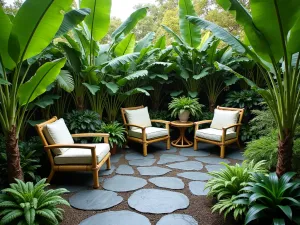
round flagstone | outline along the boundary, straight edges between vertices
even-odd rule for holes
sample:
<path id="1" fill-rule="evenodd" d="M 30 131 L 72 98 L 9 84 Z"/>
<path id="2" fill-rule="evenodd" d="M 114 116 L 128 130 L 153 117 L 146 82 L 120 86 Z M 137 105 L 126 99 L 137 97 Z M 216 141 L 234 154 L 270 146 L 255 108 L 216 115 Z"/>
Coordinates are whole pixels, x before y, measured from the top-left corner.
<path id="1" fill-rule="evenodd" d="M 215 157 L 197 157 L 199 158 L 194 158 L 197 160 L 204 163 L 211 164 L 220 164 L 221 162 L 225 163 L 229 163 L 231 162 L 227 159 L 223 159 L 218 157 L 219 158 Z"/>
<path id="2" fill-rule="evenodd" d="M 134 166 L 151 166 L 155 163 L 156 159 L 154 159 L 144 158 L 146 159 L 134 160 L 129 161 L 129 165 Z"/>
<path id="3" fill-rule="evenodd" d="M 205 168 L 206 168 L 208 172 L 219 171 L 226 168 L 224 165 L 206 165 Z"/>
<path id="4" fill-rule="evenodd" d="M 207 195 L 208 191 L 208 189 L 204 190 L 205 186 L 206 183 L 201 181 L 191 181 L 189 184 L 189 188 L 192 194 L 199 196 L 202 195 Z"/>
<path id="5" fill-rule="evenodd" d="M 237 151 L 233 151 L 235 152 L 231 152 L 225 156 L 232 159 L 240 160 L 243 161 L 244 159 L 243 152 Z"/>
<path id="6" fill-rule="evenodd" d="M 211 176 L 209 174 L 201 172 L 185 172 L 181 173 L 178 173 L 177 176 L 185 178 L 196 181 L 205 181 L 211 179 Z"/>
<path id="7" fill-rule="evenodd" d="M 210 154 L 210 152 L 206 151 L 198 150 L 196 151 L 192 148 L 183 148 L 185 149 L 181 149 L 179 152 L 180 155 L 190 157 L 200 157 L 209 156 Z"/>
<path id="8" fill-rule="evenodd" d="M 159 164 L 163 164 L 176 162 L 180 162 L 188 160 L 188 158 L 184 156 L 182 156 L 171 154 L 163 154 L 160 156 L 160 160 L 156 163 Z"/>
<path id="9" fill-rule="evenodd" d="M 141 161 L 141 159 L 150 158 L 154 158 L 153 154 L 148 154 L 145 158 L 142 153 L 133 152 L 135 153 L 130 153 L 125 155 L 126 160 L 136 160 L 140 159 Z"/>
<path id="10" fill-rule="evenodd" d="M 126 175 L 134 174 L 134 171 L 132 167 L 127 165 L 123 165 L 125 164 L 121 165 L 117 168 L 116 173 Z"/>
<path id="11" fill-rule="evenodd" d="M 164 190 L 154 189 L 142 189 L 133 193 L 128 199 L 128 203 L 130 207 L 135 209 L 140 212 L 157 214 L 164 213 L 171 213 L 179 209 L 186 209 L 189 205 L 189 200 L 187 196 L 181 193 Z"/>
<path id="12" fill-rule="evenodd" d="M 150 166 L 152 167 L 137 167 L 137 169 L 141 175 L 150 176 L 158 176 L 163 175 L 171 171 L 172 170 L 160 167 L 154 166 Z"/>
<path id="13" fill-rule="evenodd" d="M 70 197 L 69 201 L 71 206 L 78 209 L 85 210 L 101 210 L 110 208 L 116 205 L 117 205 L 123 201 L 122 197 L 117 195 L 117 193 L 111 191 L 99 190 L 84 190 L 86 191 L 81 191 Z"/>
<path id="14" fill-rule="evenodd" d="M 115 171 L 116 167 L 113 165 L 111 165 L 111 169 L 109 170 L 107 170 L 107 166 L 105 163 L 101 168 L 99 172 L 99 176 L 106 176 L 110 175 Z"/>
<path id="15" fill-rule="evenodd" d="M 172 214 L 164 216 L 158 221 L 159 222 L 155 225 L 198 225 L 198 222 L 191 216 L 183 214 Z"/>
<path id="16" fill-rule="evenodd" d="M 181 179 L 173 177 L 157 177 L 149 179 L 149 183 L 150 182 L 154 184 L 158 187 L 172 189 L 176 190 L 185 188 L 184 187 L 184 184 Z"/>
<path id="17" fill-rule="evenodd" d="M 115 175 L 114 177 L 106 179 L 103 184 L 103 188 L 107 190 L 119 192 L 126 192 L 135 190 L 139 189 L 143 187 L 147 184 L 147 181 L 144 179 L 136 177 L 130 176 Z"/>
<path id="18" fill-rule="evenodd" d="M 175 163 L 167 165 L 168 167 L 176 169 L 187 170 L 201 170 L 203 168 L 203 164 L 201 162 L 197 161 L 186 161 L 188 162 L 183 162 Z"/>
<path id="19" fill-rule="evenodd" d="M 111 163 L 118 163 L 120 159 L 122 156 L 122 154 L 114 154 L 116 155 L 111 155 L 110 160 L 111 158 Z"/>
<path id="20" fill-rule="evenodd" d="M 140 214 L 133 212 L 125 210 L 121 210 L 123 211 L 110 211 L 102 213 L 97 214 L 86 219 L 82 221 L 79 225 L 151 225 L 151 224 L 148 218 Z"/>

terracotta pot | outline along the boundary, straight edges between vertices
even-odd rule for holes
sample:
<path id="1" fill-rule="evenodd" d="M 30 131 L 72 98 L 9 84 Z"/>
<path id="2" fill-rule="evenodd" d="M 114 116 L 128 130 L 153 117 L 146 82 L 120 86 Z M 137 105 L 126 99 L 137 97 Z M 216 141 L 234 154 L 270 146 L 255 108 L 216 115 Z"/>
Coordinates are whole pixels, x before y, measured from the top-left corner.
<path id="1" fill-rule="evenodd" d="M 110 150 L 111 155 L 115 155 L 117 152 L 117 145 L 115 144 L 113 144 L 113 146 Z"/>
<path id="2" fill-rule="evenodd" d="M 189 118 L 190 112 L 187 110 L 183 111 L 183 112 L 179 114 L 179 118 L 180 122 L 187 122 Z"/>

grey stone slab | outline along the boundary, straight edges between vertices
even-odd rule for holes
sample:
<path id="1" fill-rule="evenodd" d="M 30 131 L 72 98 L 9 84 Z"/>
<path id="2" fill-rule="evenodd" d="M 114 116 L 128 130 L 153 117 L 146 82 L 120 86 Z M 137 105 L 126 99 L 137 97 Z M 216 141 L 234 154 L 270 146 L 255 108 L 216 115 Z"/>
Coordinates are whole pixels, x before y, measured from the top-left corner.
<path id="1" fill-rule="evenodd" d="M 181 173 L 178 173 L 177 176 L 185 178 L 196 181 L 205 181 L 211 179 L 211 176 L 209 174 L 201 172 L 185 172 Z"/>
<path id="2" fill-rule="evenodd" d="M 86 219 L 82 221 L 79 225 L 151 225 L 151 224 L 148 218 L 140 214 L 133 212 L 125 210 L 121 210 L 123 211 L 110 211 L 102 213 L 97 214 Z"/>
<path id="3" fill-rule="evenodd" d="M 114 154 L 116 155 L 111 155 L 110 159 L 111 157 L 111 163 L 118 163 L 120 159 L 123 155 L 121 154 Z"/>
<path id="4" fill-rule="evenodd" d="M 206 168 L 208 172 L 219 171 L 226 168 L 224 165 L 206 165 L 205 168 Z"/>
<path id="5" fill-rule="evenodd" d="M 141 175 L 150 176 L 158 176 L 163 175 L 171 171 L 170 169 L 163 168 L 161 167 L 153 166 L 151 167 L 137 167 L 137 169 Z"/>
<path id="6" fill-rule="evenodd" d="M 191 216 L 183 214 L 171 214 L 164 216 L 160 219 L 156 225 L 198 225 L 198 222 Z"/>
<path id="7" fill-rule="evenodd" d="M 117 168 L 116 173 L 125 175 L 129 175 L 134 174 L 134 171 L 132 167 L 127 165 L 121 164 L 123 165 L 121 165 Z"/>
<path id="8" fill-rule="evenodd" d="M 204 195 L 207 195 L 208 191 L 208 189 L 204 190 L 205 186 L 206 183 L 201 181 L 191 181 L 189 184 L 189 188 L 192 194 L 199 196 L 202 195 L 200 196 Z"/>
<path id="9" fill-rule="evenodd" d="M 168 150 L 167 149 L 161 150 L 156 150 L 155 153 L 163 154 L 164 153 L 177 153 L 177 148 L 173 148 L 175 147 L 172 148 Z"/>
<path id="10" fill-rule="evenodd" d="M 232 151 L 234 152 L 227 151 L 231 153 L 225 155 L 227 156 L 225 157 L 229 158 L 243 161 L 244 159 L 243 152 L 239 151 Z"/>
<path id="11" fill-rule="evenodd" d="M 143 187 L 147 184 L 147 181 L 144 179 L 136 177 L 130 176 L 115 175 L 114 177 L 106 179 L 103 184 L 103 188 L 107 190 L 119 192 L 126 192 L 135 190 L 139 189 Z"/>
<path id="12" fill-rule="evenodd" d="M 157 214 L 164 213 L 171 213 L 179 209 L 186 209 L 189 205 L 189 200 L 187 196 L 181 193 L 164 190 L 154 189 L 142 189 L 133 193 L 128 199 L 128 203 L 130 207 L 135 209 L 140 212 L 147 213 Z"/>
<path id="13" fill-rule="evenodd" d="M 222 162 L 226 163 L 230 163 L 231 162 L 227 159 L 223 159 L 218 157 L 198 157 L 194 159 L 204 163 L 211 164 L 220 164 Z"/>
<path id="14" fill-rule="evenodd" d="M 136 160 L 148 158 L 154 158 L 153 154 L 148 154 L 145 158 L 142 153 L 138 152 L 140 153 L 135 152 L 133 153 L 129 153 L 125 155 L 126 160 Z"/>
<path id="15" fill-rule="evenodd" d="M 197 161 L 185 161 L 187 162 L 183 162 L 175 163 L 167 165 L 168 167 L 176 169 L 186 170 L 190 171 L 188 170 L 201 170 L 203 168 L 203 164 L 201 162 Z"/>
<path id="16" fill-rule="evenodd" d="M 188 160 L 188 158 L 184 156 L 177 155 L 171 154 L 163 154 L 160 156 L 160 160 L 156 163 L 159 164 L 163 164 L 176 162 L 180 162 Z"/>
<path id="17" fill-rule="evenodd" d="M 110 208 L 119 204 L 123 201 L 122 197 L 117 195 L 117 193 L 111 191 L 99 190 L 84 190 L 86 191 L 81 191 L 70 197 L 69 201 L 72 207 L 83 210 L 101 210 Z"/>
<path id="18" fill-rule="evenodd" d="M 174 177 L 157 177 L 149 179 L 149 183 L 150 182 L 154 184 L 158 187 L 164 188 L 177 190 L 182 189 L 184 188 L 184 184 L 181 179 Z"/>
<path id="19" fill-rule="evenodd" d="M 190 157 L 200 157 L 209 156 L 210 154 L 210 152 L 208 151 L 198 150 L 196 151 L 192 148 L 184 148 L 180 150 L 179 153 L 180 155 Z"/>
<path id="20" fill-rule="evenodd" d="M 116 167 L 113 165 L 111 165 L 111 169 L 109 170 L 107 170 L 107 167 L 105 163 L 101 168 L 99 172 L 99 176 L 106 176 L 110 175 L 115 171 Z"/>
<path id="21" fill-rule="evenodd" d="M 127 163 L 129 163 L 129 165 L 134 166 L 151 166 L 155 163 L 156 159 L 152 159 L 146 158 L 145 159 L 135 160 L 131 160 Z"/>

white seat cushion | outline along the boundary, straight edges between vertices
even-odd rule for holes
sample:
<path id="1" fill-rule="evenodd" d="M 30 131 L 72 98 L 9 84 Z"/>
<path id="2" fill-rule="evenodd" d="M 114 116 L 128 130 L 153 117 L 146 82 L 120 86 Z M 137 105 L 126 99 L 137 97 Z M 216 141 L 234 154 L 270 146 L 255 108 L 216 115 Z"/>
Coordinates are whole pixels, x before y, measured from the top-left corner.
<path id="1" fill-rule="evenodd" d="M 72 164 L 84 164 L 84 165 L 88 164 L 92 164 L 92 154 L 90 149 L 72 148 L 71 148 L 67 150 L 64 154 L 55 156 L 54 159 L 55 164 L 61 165 Z M 96 145 L 96 152 L 97 162 L 99 163 L 106 155 L 110 150 L 110 148 L 109 144 L 103 143 L 99 143 L 101 144 L 90 144 L 92 145 Z"/>
<path id="2" fill-rule="evenodd" d="M 167 129 L 154 127 L 147 127 L 146 130 L 146 138 L 148 139 L 152 139 L 169 135 Z M 138 138 L 142 139 L 142 129 L 136 129 L 134 130 L 130 130 L 128 133 L 129 136 Z"/>
<path id="3" fill-rule="evenodd" d="M 127 123 L 129 124 L 136 125 L 144 127 L 150 127 L 152 126 L 151 121 L 149 116 L 148 107 L 144 107 L 144 108 L 132 110 L 125 110 L 126 117 L 127 119 Z M 140 128 L 133 127 L 130 127 L 130 130 L 135 130 Z"/>
<path id="4" fill-rule="evenodd" d="M 214 116 L 210 127 L 213 128 L 222 130 L 221 129 L 223 128 L 237 123 L 239 115 L 239 111 L 230 111 L 214 109 Z M 227 130 L 235 131 L 235 128 L 231 128 Z"/>
<path id="5" fill-rule="evenodd" d="M 74 141 L 63 119 L 62 118 L 50 124 L 48 124 L 43 128 L 43 132 L 47 140 L 47 141 L 50 145 L 57 144 L 74 144 Z M 53 153 L 56 155 L 60 155 L 65 153 L 69 148 L 56 148 L 58 149 L 53 149 Z"/>
<path id="6" fill-rule="evenodd" d="M 210 128 L 205 128 L 207 129 L 201 129 L 196 131 L 196 136 L 202 138 L 209 140 L 217 141 L 221 142 L 222 138 L 222 130 Z M 227 129 L 225 140 L 227 140 L 232 139 L 237 137 L 237 136 L 236 132 L 228 130 Z"/>

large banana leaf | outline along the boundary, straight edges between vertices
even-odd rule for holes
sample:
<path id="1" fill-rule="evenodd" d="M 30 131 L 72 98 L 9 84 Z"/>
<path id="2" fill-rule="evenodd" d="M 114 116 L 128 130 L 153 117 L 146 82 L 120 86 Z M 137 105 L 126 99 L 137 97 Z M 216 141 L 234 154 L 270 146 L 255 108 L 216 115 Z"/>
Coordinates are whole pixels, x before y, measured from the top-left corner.
<path id="1" fill-rule="evenodd" d="M 166 47 L 166 39 L 165 35 L 164 35 L 160 37 L 154 45 L 154 49 L 155 48 L 165 49 Z"/>
<path id="2" fill-rule="evenodd" d="M 61 58 L 61 59 L 46 63 L 39 68 L 34 76 L 28 81 L 20 86 L 19 89 L 18 93 L 19 101 L 20 105 L 25 105 L 31 102 L 37 97 L 44 93 L 47 89 L 48 86 L 55 81 L 61 70 L 61 69 L 65 64 L 66 60 L 65 58 Z"/>
<path id="3" fill-rule="evenodd" d="M 15 67 L 15 63 L 14 62 L 11 58 L 8 53 L 8 42 L 10 34 L 12 28 L 12 24 L 9 18 L 4 12 L 0 3 L 0 25 L 1 29 L 0 36 L 0 56 L 3 64 L 5 68 L 12 69 Z M 0 73 L 1 74 L 2 74 L 2 70 Z M 1 65 L 1 60 L 0 63 Z"/>
<path id="4" fill-rule="evenodd" d="M 122 34 L 125 35 L 129 34 L 131 31 L 141 19 L 145 18 L 145 17 L 147 14 L 147 7 L 136 10 L 135 12 L 134 12 L 112 33 L 112 37 L 114 41 L 118 39 Z"/>
<path id="5" fill-rule="evenodd" d="M 152 42 L 155 36 L 155 33 L 153 32 L 149 32 L 151 33 L 148 33 L 145 37 L 138 41 L 134 50 L 135 52 L 139 52 L 144 48 L 146 48 L 151 45 Z"/>
<path id="6" fill-rule="evenodd" d="M 115 55 L 119 57 L 120 56 L 127 55 L 125 54 L 130 54 L 134 52 L 135 42 L 135 35 L 136 34 L 132 33 L 128 35 L 123 39 L 123 40 L 119 42 L 115 48 L 115 52 L 114 50 Z"/>
<path id="7" fill-rule="evenodd" d="M 67 92 L 71 93 L 74 89 L 74 81 L 72 76 L 69 72 L 68 70 L 61 70 L 60 74 L 57 77 L 56 81 L 58 86 Z"/>
<path id="8" fill-rule="evenodd" d="M 107 82 L 103 81 L 100 83 L 104 84 L 107 88 L 110 94 L 116 94 L 118 92 L 119 88 L 119 87 L 116 83 L 112 82 Z"/>
<path id="9" fill-rule="evenodd" d="M 133 54 L 129 54 L 115 58 L 108 62 L 108 64 L 104 67 L 102 68 L 102 72 L 105 73 L 113 69 L 113 70 L 118 68 L 130 62 L 132 62 L 136 60 L 139 56 L 139 53 L 131 53 Z"/>
<path id="10" fill-rule="evenodd" d="M 81 71 L 81 66 L 82 64 L 80 58 L 80 52 L 76 51 L 75 49 L 70 47 L 65 43 L 60 43 L 60 45 L 64 52 L 68 60 L 68 63 L 73 71 L 77 73 L 80 73 Z"/>
<path id="11" fill-rule="evenodd" d="M 117 84 L 121 86 L 124 86 L 128 81 L 143 77 L 147 76 L 148 75 L 148 71 L 146 70 L 139 70 L 141 71 L 137 71 L 125 77 L 120 79 L 121 80 L 118 80 Z"/>
<path id="12" fill-rule="evenodd" d="M 97 41 L 101 40 L 107 33 L 110 25 L 111 0 L 81 0 L 80 5 L 81 8 L 88 8 L 92 9 L 90 15 L 85 18 L 85 22 L 87 25 L 91 33 L 92 38 Z"/>
<path id="13" fill-rule="evenodd" d="M 26 0 L 21 7 L 13 21 L 13 25 L 9 41 L 9 53 L 12 58 L 16 62 L 30 58 L 38 54 L 51 43 L 52 40 L 62 23 L 64 16 L 62 12 L 67 10 L 71 4 L 73 0 L 42 0 L 44 1 L 36 0 Z"/>
<path id="14" fill-rule="evenodd" d="M 191 0 L 179 0 L 179 19 L 180 33 L 182 38 L 186 44 L 192 47 L 197 48 L 199 45 L 201 41 L 201 31 L 200 27 L 196 26 L 195 25 L 190 23 L 186 18 L 187 15 L 193 16 L 197 16 L 195 11 Z"/>
<path id="15" fill-rule="evenodd" d="M 150 96 L 149 92 L 142 88 L 135 88 L 133 89 L 128 91 L 124 93 L 125 95 L 129 96 L 137 94 L 145 94 L 146 96 Z"/>
<path id="16" fill-rule="evenodd" d="M 294 25 L 290 32 L 289 36 L 288 41 L 287 49 L 290 54 L 291 54 L 295 53 L 300 52 L 300 43 L 299 39 L 300 35 L 300 15 L 299 18 L 296 20 Z"/>
<path id="17" fill-rule="evenodd" d="M 90 11 L 90 9 L 86 9 L 75 9 L 68 12 L 64 15 L 64 18 L 62 23 L 58 31 L 55 36 L 55 37 L 59 37 L 65 34 L 74 28 L 84 20 L 87 15 L 89 15 Z"/>
<path id="18" fill-rule="evenodd" d="M 84 86 L 89 90 L 92 95 L 95 95 L 100 89 L 101 88 L 97 85 L 94 85 L 86 83 L 83 83 Z"/>
<path id="19" fill-rule="evenodd" d="M 172 38 L 176 39 L 174 40 L 180 44 L 184 44 L 184 41 L 180 38 L 182 37 L 180 37 L 170 28 L 164 25 L 161 26 L 172 36 L 174 37 Z"/>

